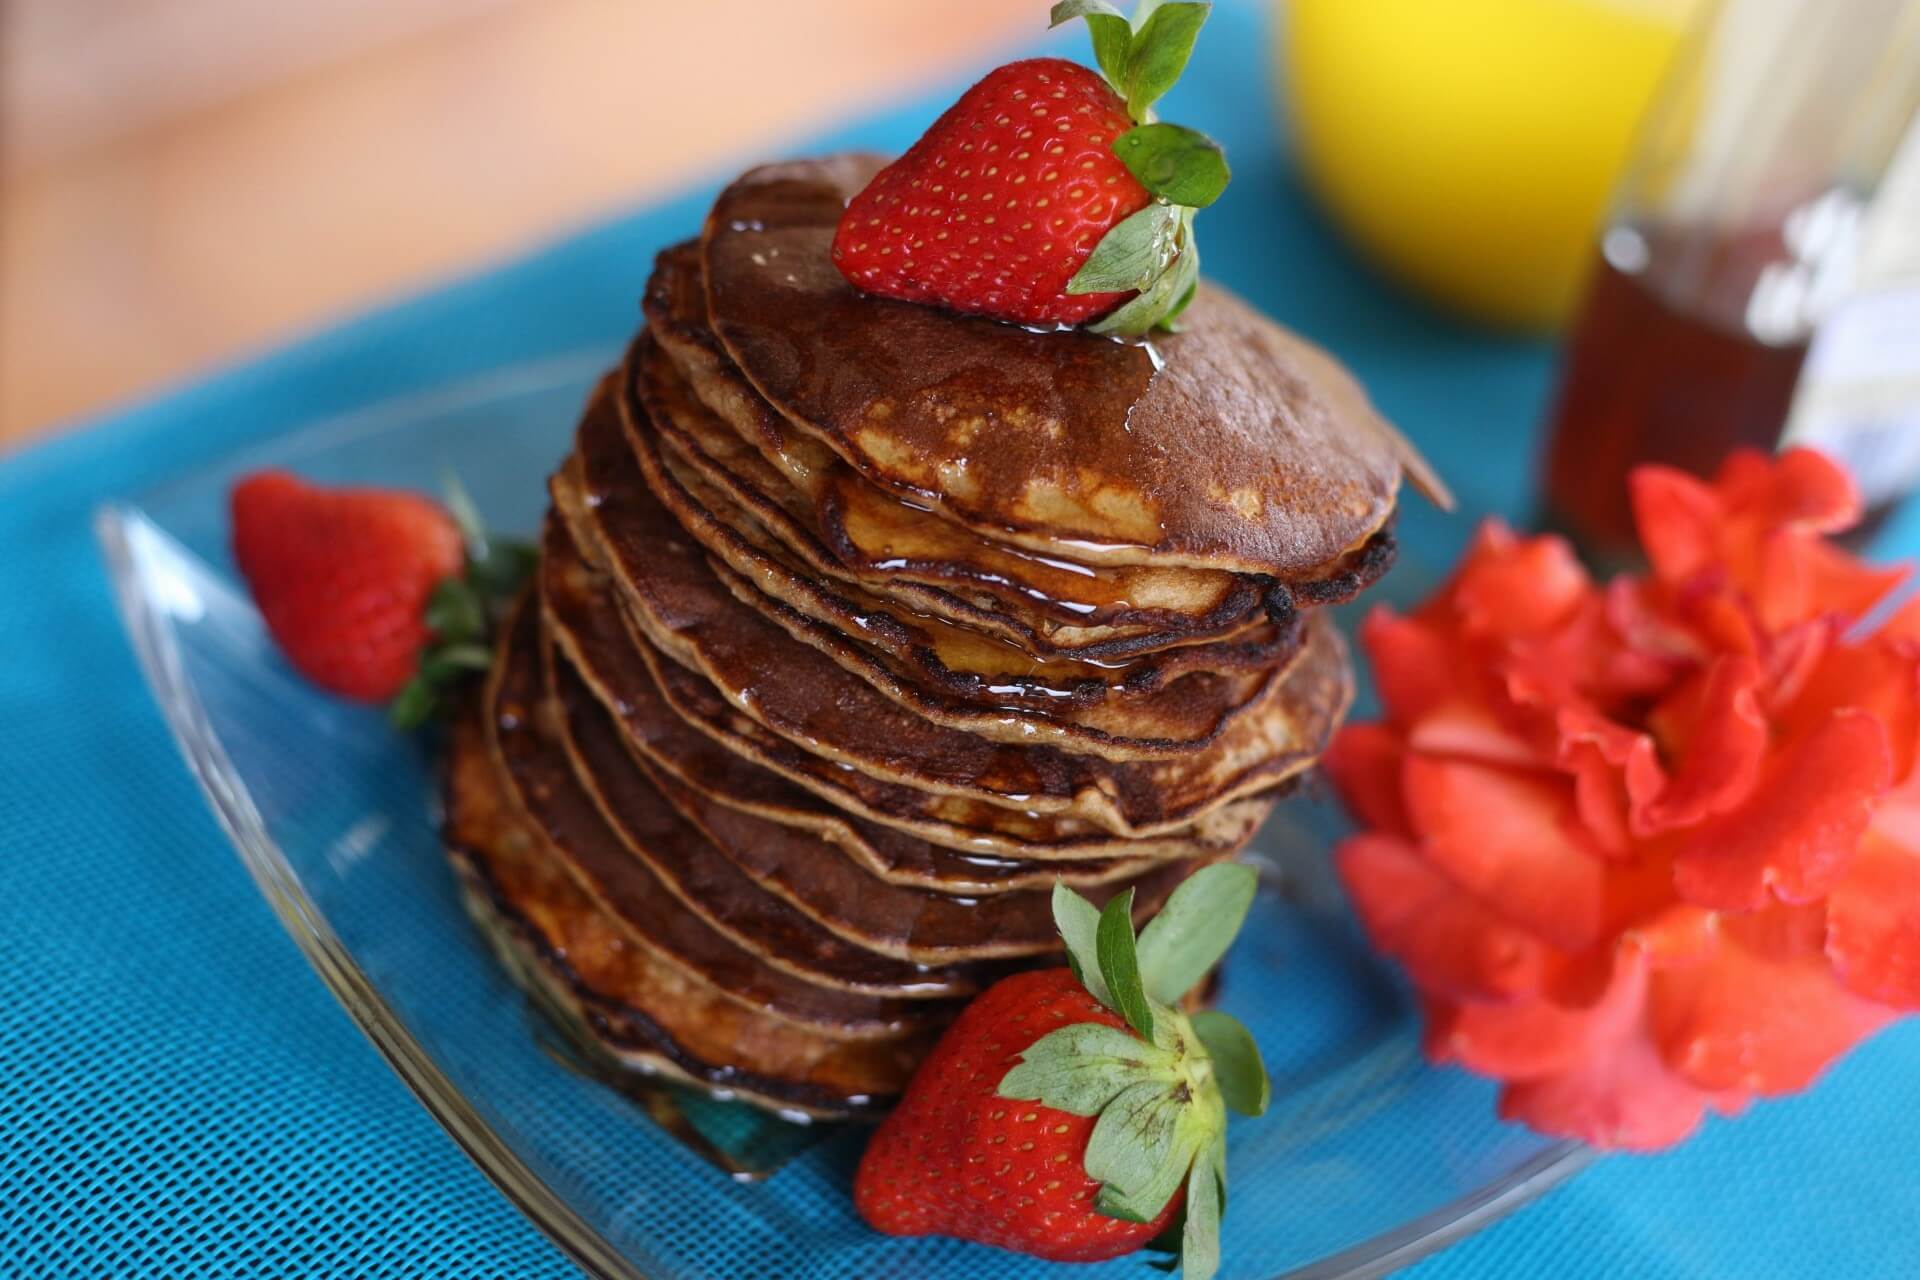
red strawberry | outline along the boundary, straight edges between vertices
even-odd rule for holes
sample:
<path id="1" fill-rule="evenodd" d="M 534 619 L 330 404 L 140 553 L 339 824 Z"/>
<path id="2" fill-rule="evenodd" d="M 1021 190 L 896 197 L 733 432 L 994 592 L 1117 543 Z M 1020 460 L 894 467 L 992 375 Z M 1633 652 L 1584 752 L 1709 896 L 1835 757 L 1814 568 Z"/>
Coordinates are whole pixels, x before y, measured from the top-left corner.
<path id="1" fill-rule="evenodd" d="M 1112 150 L 1115 140 L 1134 126 L 1124 101 L 1097 72 L 1063 59 L 1043 58 L 1003 65 L 966 92 L 905 155 L 882 171 L 850 202 L 833 240 L 833 258 L 848 280 L 864 291 L 1037 325 L 1079 324 L 1111 309 L 1126 296 L 1118 291 L 1067 295 L 1065 287 L 1109 229 L 1152 199 Z"/>
<path id="2" fill-rule="evenodd" d="M 902 1103 L 884 1122 L 865 1152 L 855 1183 L 855 1204 L 864 1219 L 877 1230 L 896 1235 L 948 1234 L 1057 1261 L 1098 1261 L 1135 1251 L 1161 1233 L 1182 1199 L 1178 1194 L 1147 1224 L 1101 1215 L 1093 1206 L 1101 1185 L 1085 1173 L 1082 1162 L 1095 1117 L 1071 1115 L 1040 1104 L 1002 1098 L 997 1088 L 1025 1050 L 1047 1033 L 1078 1022 L 1124 1029 L 1124 1021 L 1097 1003 L 1068 968 L 1019 974 L 1001 981 L 973 1001 L 918 1072 Z"/>
<path id="3" fill-rule="evenodd" d="M 368 489 L 323 490 L 281 470 L 247 476 L 231 493 L 234 559 L 272 635 L 293 665 L 318 685 L 350 698 L 383 702 L 398 693 L 415 672 L 430 635 L 425 619 L 428 600 L 439 583 L 461 573 L 465 551 L 461 530 L 442 507 L 416 494 Z"/>
<path id="4" fill-rule="evenodd" d="M 1155 1240 L 1179 1220 L 1180 1250 L 1187 1280 L 1207 1280 L 1217 1266 L 1219 1217 L 1224 1181 L 1226 1106 L 1257 1115 L 1265 1109 L 1268 1085 L 1257 1050 L 1242 1026 L 1222 1013 L 1183 1014 L 1176 1005 L 1221 957 L 1251 903 L 1256 876 L 1248 867 L 1224 864 L 1203 869 L 1183 884 L 1136 942 L 1131 922 L 1132 891 L 1116 896 L 1102 912 L 1065 886 L 1056 886 L 1053 909 L 1073 966 L 1007 977 L 976 998 L 921 1065 L 900 1104 L 872 1137 L 855 1178 L 855 1206 L 870 1226 L 893 1235 L 948 1235 L 1057 1261 L 1094 1261 L 1116 1257 Z"/>
<path id="5" fill-rule="evenodd" d="M 1137 335 L 1171 323 L 1192 296 L 1199 272 L 1192 237 L 1192 213 L 1216 199 L 1229 177 L 1220 148 L 1192 130 L 1153 121 L 1150 108 L 1183 70 L 1209 6 L 1186 0 L 1143 6 L 1144 21 L 1136 28 L 1102 0 L 1065 0 L 1054 8 L 1055 23 L 1086 17 L 1104 75 L 1060 58 L 1031 59 L 1000 67 L 967 91 L 902 157 L 879 172 L 849 203 L 833 238 L 833 260 L 850 283 L 869 293 L 1032 325 L 1077 325 L 1097 319 L 1102 332 Z"/>

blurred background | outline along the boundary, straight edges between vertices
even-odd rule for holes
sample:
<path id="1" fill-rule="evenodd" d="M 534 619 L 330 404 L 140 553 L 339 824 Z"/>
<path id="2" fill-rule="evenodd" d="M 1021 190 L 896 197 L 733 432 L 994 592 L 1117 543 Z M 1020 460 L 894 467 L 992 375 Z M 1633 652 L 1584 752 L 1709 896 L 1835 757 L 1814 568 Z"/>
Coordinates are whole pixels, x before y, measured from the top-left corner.
<path id="1" fill-rule="evenodd" d="M 956 76 L 1045 23 L 1038 0 L 971 0 L 933 5 L 895 0 L 305 0 L 0 0 L 0 449 L 364 307 L 508 254 L 923 85 L 929 76 Z M 677 51 L 722 48 L 726 59 L 689 59 Z"/>
<path id="2" fill-rule="evenodd" d="M 16 445 L 358 310 L 555 239 L 586 223 L 785 146 L 865 109 L 977 71 L 1040 34 L 1047 0 L 343 0 L 276 6 L 249 0 L 0 0 L 0 448 Z M 1247 104 L 1333 227 L 1379 273 L 1471 329 L 1567 339 L 1561 390 L 1548 422 L 1543 517 L 1598 549 L 1625 536 L 1624 468 L 1648 457 L 1705 472 L 1735 444 L 1817 443 L 1850 463 L 1879 511 L 1920 479 L 1920 0 L 1221 0 L 1270 12 L 1272 101 Z"/>

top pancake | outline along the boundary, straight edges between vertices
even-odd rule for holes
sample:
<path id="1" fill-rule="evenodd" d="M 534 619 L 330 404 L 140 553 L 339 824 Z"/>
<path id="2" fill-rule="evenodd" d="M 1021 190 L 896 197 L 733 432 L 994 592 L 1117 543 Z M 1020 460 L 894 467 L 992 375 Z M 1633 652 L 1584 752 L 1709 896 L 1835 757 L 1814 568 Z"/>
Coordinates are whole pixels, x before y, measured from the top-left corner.
<path id="1" fill-rule="evenodd" d="M 1167 564 L 1299 579 L 1354 550 L 1386 522 L 1394 505 L 1406 449 L 1350 376 L 1323 351 L 1261 317 L 1225 291 L 1203 284 L 1176 334 L 1133 345 L 1082 331 L 1044 332 L 860 294 L 834 268 L 828 250 L 843 207 L 883 163 L 871 156 L 841 156 L 751 169 L 719 197 L 704 227 L 703 249 L 710 327 L 743 375 L 794 424 L 820 438 L 867 479 L 988 537 L 1095 564 Z"/>
<path id="2" fill-rule="evenodd" d="M 1239 574 L 1168 566 L 1087 566 L 1060 554 L 1039 555 L 975 533 L 865 481 L 821 441 L 794 426 L 762 397 L 727 358 L 709 329 L 698 243 L 673 246 L 659 254 L 643 300 L 651 352 L 636 362 L 635 383 L 657 421 L 689 442 L 689 457 L 705 454 L 722 483 L 818 571 L 884 594 L 922 612 L 1003 635 L 1035 653 L 1075 653 L 1112 657 L 1224 634 L 1284 605 L 1269 580 Z"/>

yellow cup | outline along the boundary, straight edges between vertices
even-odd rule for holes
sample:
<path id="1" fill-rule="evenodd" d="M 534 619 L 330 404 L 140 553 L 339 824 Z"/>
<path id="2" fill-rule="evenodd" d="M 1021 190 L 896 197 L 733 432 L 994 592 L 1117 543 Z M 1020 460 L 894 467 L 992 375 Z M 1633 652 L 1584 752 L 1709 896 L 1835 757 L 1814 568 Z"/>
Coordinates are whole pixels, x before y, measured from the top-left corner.
<path id="1" fill-rule="evenodd" d="M 1353 240 L 1393 275 L 1442 304 L 1502 326 L 1544 331 L 1561 325 L 1575 305 L 1607 200 L 1645 108 L 1701 0 L 1279 0 L 1278 55 L 1298 159 L 1311 188 Z"/>

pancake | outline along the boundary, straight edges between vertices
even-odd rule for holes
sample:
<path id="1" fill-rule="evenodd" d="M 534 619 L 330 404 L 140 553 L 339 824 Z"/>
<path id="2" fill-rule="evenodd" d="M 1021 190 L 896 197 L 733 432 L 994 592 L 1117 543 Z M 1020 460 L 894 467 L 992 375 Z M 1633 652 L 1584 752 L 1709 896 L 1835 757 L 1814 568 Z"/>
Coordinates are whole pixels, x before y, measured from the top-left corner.
<path id="1" fill-rule="evenodd" d="M 690 536 L 717 555 L 711 569 L 737 598 L 893 700 L 933 722 L 993 741 L 1014 744 L 1047 743 L 1112 759 L 1138 759 L 1196 751 L 1213 741 L 1286 670 L 1280 662 L 1250 663 L 1229 671 L 1189 671 L 1129 698 L 1060 697 L 1054 706 L 1033 705 L 1050 687 L 1044 684 L 1004 685 L 1010 695 L 984 704 L 951 696 L 943 686 L 929 690 L 915 661 L 901 658 L 892 646 L 853 639 L 868 634 L 860 608 L 760 550 L 703 504 L 705 485 L 662 453 L 645 410 L 630 403 L 624 438 L 606 427 L 606 414 L 591 410 L 577 442 L 584 482 L 602 497 L 644 486 Z"/>
<path id="2" fill-rule="evenodd" d="M 844 814 L 845 846 L 914 882 L 949 887 L 966 879 L 989 880 L 1003 888 L 1050 886 L 1055 875 L 1071 885 L 1103 883 L 1141 873 L 1144 859 L 1196 859 L 1238 849 L 1270 811 L 1271 797 L 1253 797 L 1222 806 L 1188 826 L 1150 837 L 1120 838 L 1077 819 L 1012 810 L 962 797 L 930 793 L 870 777 L 794 745 L 733 710 L 710 683 L 659 654 L 627 618 L 625 610 L 583 598 L 584 587 L 567 585 L 569 578 L 588 573 L 563 520 L 553 520 L 543 547 L 541 578 L 552 638 L 640 752 L 657 763 L 678 769 L 682 781 L 704 780 L 725 799 L 752 795 L 765 786 L 756 773 L 793 787 L 827 814 Z M 775 792 L 773 811 L 799 812 L 802 802 Z M 696 755 L 688 736 L 706 741 L 707 752 Z M 566 494 L 565 477 L 556 477 L 555 493 Z"/>
<path id="3" fill-rule="evenodd" d="M 861 816 L 857 810 L 834 804 L 695 729 L 669 706 L 641 662 L 621 653 L 629 639 L 618 618 L 594 607 L 591 572 L 578 558 L 561 522 L 551 521 L 544 544 L 539 581 L 547 638 L 566 656 L 562 659 L 621 727 L 624 744 L 682 785 L 707 799 L 825 839 L 873 876 L 894 884 L 976 897 L 1052 887 L 1057 879 L 1078 888 L 1127 879 L 1148 870 L 1149 859 L 1135 857 L 1053 864 L 947 848 Z M 1196 845 L 1187 851 L 1197 856 L 1221 851 L 1225 845 Z M 612 670 L 615 688 L 594 682 Z"/>
<path id="4" fill-rule="evenodd" d="M 651 787 L 748 877 L 856 947 L 913 963 L 934 965 L 1055 954 L 1061 945 L 1052 915 L 1050 891 L 1027 891 L 976 899 L 887 884 L 871 876 L 829 844 L 813 836 L 727 807 L 680 783 L 669 773 L 627 753 L 607 714 L 565 662 L 549 668 L 549 679 L 566 728 L 566 741 L 577 771 L 597 776 L 611 794 Z M 1137 918 L 1143 923 L 1196 864 L 1176 863 L 1162 865 L 1128 885 L 1114 885 L 1094 895 L 1099 905 L 1122 886 L 1134 888 Z"/>
<path id="5" fill-rule="evenodd" d="M 715 442 L 713 431 L 678 398 L 669 406 L 659 371 L 642 368 L 641 393 L 653 392 L 650 409 L 663 427 L 677 427 L 713 458 L 726 458 L 728 475 L 715 478 L 747 491 L 734 494 L 819 572 L 861 583 L 922 611 L 1008 636 L 1036 653 L 1115 655 L 1188 643 L 1230 633 L 1288 608 L 1285 590 L 1269 580 L 1217 572 L 1145 567 L 1094 567 L 1074 562 L 1056 549 L 1042 556 L 972 534 L 867 485 L 821 443 L 794 430 L 728 363 L 694 305 L 699 264 L 683 246 L 661 254 L 646 296 L 650 331 L 711 415 L 732 430 L 734 449 Z"/>
<path id="6" fill-rule="evenodd" d="M 641 781 L 616 793 L 574 773 L 551 720 L 532 610 L 522 608 L 505 636 L 487 692 L 489 742 L 508 793 L 587 892 L 615 917 L 712 979 L 782 1017 L 846 1031 L 896 1031 L 906 1018 L 934 1016 L 944 1011 L 915 1008 L 917 1002 L 970 995 L 994 976 L 977 966 L 936 968 L 896 961 L 854 948 L 756 886 Z"/>
<path id="7" fill-rule="evenodd" d="M 751 1006 L 645 944 L 638 945 L 561 868 L 522 816 L 509 809 L 475 715 L 455 725 L 447 761 L 446 842 L 468 908 L 517 981 L 540 997 L 547 1009 L 629 1068 L 723 1091 L 760 1106 L 805 1116 L 834 1117 L 875 1109 L 899 1092 L 937 1033 L 933 1027 L 884 1038 L 838 1038 L 817 1034 Z"/>
<path id="8" fill-rule="evenodd" d="M 1144 344 L 1117 342 L 1086 331 L 1045 332 L 859 294 L 830 261 L 830 241 L 846 203 L 883 164 L 876 156 L 840 156 L 752 169 L 723 192 L 708 215 L 701 242 L 710 327 L 745 378 L 793 424 L 826 444 L 871 483 L 997 540 L 1094 564 L 1154 564 L 1271 575 L 1283 581 L 1307 577 L 1366 542 L 1391 513 L 1407 450 L 1349 374 L 1322 350 L 1264 319 L 1219 287 L 1202 282 L 1178 332 Z"/>
<path id="9" fill-rule="evenodd" d="M 554 489 L 573 534 L 632 591 L 622 593 L 626 616 L 652 645 L 714 686 L 736 710 L 809 753 L 915 790 L 959 796 L 1012 810 L 1080 818 L 1116 835 L 1133 836 L 1171 832 L 1228 801 L 1273 787 L 1311 764 L 1343 713 L 1351 691 L 1343 641 L 1318 617 L 1309 623 L 1309 640 L 1287 680 L 1276 681 L 1204 751 L 1147 762 L 1113 762 L 1045 746 L 1019 747 L 990 741 L 931 722 L 886 698 L 824 655 L 796 641 L 729 593 L 666 510 L 642 490 L 590 491 L 569 496 L 564 472 Z"/>
<path id="10" fill-rule="evenodd" d="M 1095 660 L 1058 653 L 1040 657 L 1012 637 L 924 611 L 925 600 L 902 600 L 840 571 L 824 549 L 795 552 L 796 537 L 773 528 L 791 517 L 775 500 L 753 490 L 752 472 L 766 485 L 766 465 L 700 402 L 656 343 L 643 340 L 632 353 L 630 390 L 639 400 L 653 440 L 635 444 L 642 459 L 657 451 L 673 483 L 651 485 L 707 550 L 780 602 L 883 653 L 902 678 L 937 691 L 942 697 L 1051 712 L 1104 700 L 1155 693 L 1173 677 L 1189 671 L 1242 671 L 1270 667 L 1298 646 L 1302 632 L 1296 615 L 1276 624 L 1262 618 L 1226 639 L 1194 642 L 1126 658 Z M 633 430 L 636 411 L 627 408 L 627 425 Z"/>
<path id="11" fill-rule="evenodd" d="M 1393 561 L 1400 479 L 1426 480 L 1418 460 L 1329 356 L 1202 283 L 1177 334 L 1142 342 L 1028 329 L 858 294 L 831 265 L 830 241 L 847 199 L 881 162 L 845 156 L 751 170 L 723 192 L 697 240 L 661 252 L 644 291 L 645 328 L 591 397 L 556 473 L 533 584 L 503 625 L 489 675 L 454 728 L 445 837 L 465 900 L 507 967 L 595 1062 L 667 1077 L 797 1117 L 849 1115 L 887 1105 L 967 998 L 1004 974 L 1059 961 L 1051 895 L 1064 882 L 1102 902 L 1125 890 L 1143 922 L 1195 868 L 1234 856 L 1325 748 L 1353 696 L 1346 646 L 1325 608 L 1369 587 Z"/>

